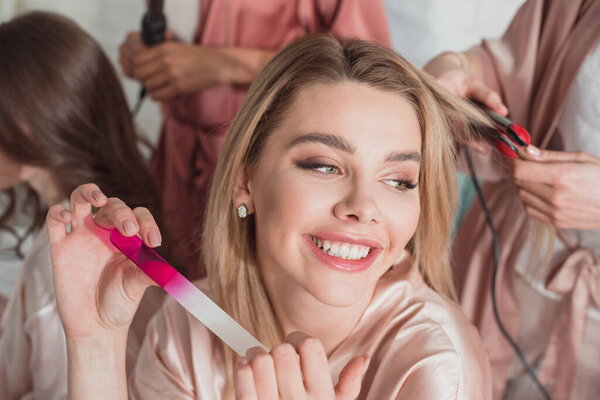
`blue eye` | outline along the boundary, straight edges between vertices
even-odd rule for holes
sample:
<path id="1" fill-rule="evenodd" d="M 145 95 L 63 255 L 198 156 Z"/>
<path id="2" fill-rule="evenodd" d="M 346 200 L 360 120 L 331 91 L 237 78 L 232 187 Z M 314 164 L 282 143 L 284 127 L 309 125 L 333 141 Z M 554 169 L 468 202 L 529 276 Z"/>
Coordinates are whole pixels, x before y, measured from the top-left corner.
<path id="1" fill-rule="evenodd" d="M 406 180 L 399 180 L 389 179 L 384 181 L 385 183 L 394 188 L 400 191 L 411 190 L 416 188 L 417 184 Z"/>

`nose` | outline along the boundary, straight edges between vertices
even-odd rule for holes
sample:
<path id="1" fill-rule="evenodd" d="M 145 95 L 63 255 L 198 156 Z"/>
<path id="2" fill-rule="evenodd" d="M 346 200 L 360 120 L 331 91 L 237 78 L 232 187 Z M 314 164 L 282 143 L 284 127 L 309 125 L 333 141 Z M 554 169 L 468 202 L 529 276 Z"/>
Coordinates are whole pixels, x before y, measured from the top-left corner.
<path id="1" fill-rule="evenodd" d="M 344 197 L 334 205 L 334 215 L 339 219 L 345 221 L 353 221 L 361 223 L 376 223 L 380 221 L 381 217 L 381 213 L 373 194 L 374 190 L 367 184 L 357 184 L 350 185 L 349 189 Z"/>

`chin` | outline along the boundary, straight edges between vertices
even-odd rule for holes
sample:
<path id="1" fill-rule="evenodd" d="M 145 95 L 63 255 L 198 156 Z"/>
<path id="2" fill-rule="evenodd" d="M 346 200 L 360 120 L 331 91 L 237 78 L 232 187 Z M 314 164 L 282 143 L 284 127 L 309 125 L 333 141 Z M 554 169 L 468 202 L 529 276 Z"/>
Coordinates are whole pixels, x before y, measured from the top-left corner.
<path id="1" fill-rule="evenodd" d="M 317 283 L 319 285 L 312 288 L 308 288 L 309 293 L 320 302 L 329 306 L 336 307 L 349 307 L 354 305 L 360 301 L 370 291 L 371 287 L 367 285 L 366 279 L 362 277 L 362 281 L 358 284 L 352 284 L 345 282 L 326 282 L 324 279 Z"/>

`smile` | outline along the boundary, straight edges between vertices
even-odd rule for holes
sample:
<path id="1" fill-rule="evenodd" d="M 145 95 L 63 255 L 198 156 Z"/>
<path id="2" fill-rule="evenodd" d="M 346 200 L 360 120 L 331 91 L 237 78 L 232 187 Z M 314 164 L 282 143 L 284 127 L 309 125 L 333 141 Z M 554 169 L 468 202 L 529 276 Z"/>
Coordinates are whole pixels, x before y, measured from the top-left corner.
<path id="1" fill-rule="evenodd" d="M 358 260 L 366 258 L 371 249 L 371 247 L 354 244 L 335 241 L 323 240 L 311 236 L 312 241 L 325 253 L 331 256 L 341 258 L 345 260 Z"/>
<path id="2" fill-rule="evenodd" d="M 370 267 L 378 256 L 383 250 L 382 246 L 377 242 L 366 239 L 359 239 L 344 235 L 324 233 L 325 234 L 313 235 L 305 234 L 304 238 L 315 256 L 329 267 L 336 270 L 344 272 L 359 272 L 365 270 Z"/>

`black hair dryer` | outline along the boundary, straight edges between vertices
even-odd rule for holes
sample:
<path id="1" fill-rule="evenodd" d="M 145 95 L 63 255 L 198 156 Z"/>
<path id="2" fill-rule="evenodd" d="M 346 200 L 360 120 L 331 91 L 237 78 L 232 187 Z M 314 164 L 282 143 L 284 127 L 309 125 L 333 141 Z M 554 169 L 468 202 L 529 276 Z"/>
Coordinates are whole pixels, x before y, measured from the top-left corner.
<path id="1" fill-rule="evenodd" d="M 142 40 L 146 46 L 153 46 L 162 42 L 165 40 L 166 23 L 166 19 L 163 12 L 163 0 L 149 0 L 147 10 L 142 19 L 141 24 L 141 34 Z M 146 91 L 145 87 L 141 87 L 139 94 L 138 99 L 133 111 L 134 117 L 139 111 L 146 95 Z"/>

